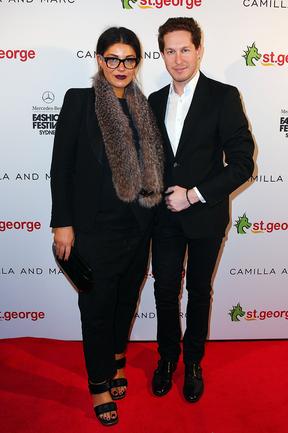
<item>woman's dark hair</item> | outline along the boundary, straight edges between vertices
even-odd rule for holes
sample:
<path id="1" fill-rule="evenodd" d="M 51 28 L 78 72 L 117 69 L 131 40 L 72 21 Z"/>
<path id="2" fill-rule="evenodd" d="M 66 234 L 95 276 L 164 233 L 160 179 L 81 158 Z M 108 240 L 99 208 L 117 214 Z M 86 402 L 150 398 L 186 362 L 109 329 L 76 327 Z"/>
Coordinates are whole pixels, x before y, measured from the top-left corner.
<path id="1" fill-rule="evenodd" d="M 98 40 L 96 48 L 96 53 L 100 55 L 104 55 L 104 52 L 112 45 L 117 43 L 121 43 L 126 44 L 132 47 L 135 50 L 136 56 L 140 61 L 141 55 L 141 49 L 140 42 L 138 38 L 134 32 L 124 27 L 113 27 L 109 28 L 101 34 Z"/>
<path id="2" fill-rule="evenodd" d="M 201 30 L 197 22 L 191 17 L 176 17 L 174 18 L 169 18 L 163 25 L 159 27 L 158 34 L 158 43 L 160 52 L 164 53 L 164 37 L 166 34 L 174 31 L 183 30 L 190 32 L 193 44 L 197 50 L 201 43 Z"/>

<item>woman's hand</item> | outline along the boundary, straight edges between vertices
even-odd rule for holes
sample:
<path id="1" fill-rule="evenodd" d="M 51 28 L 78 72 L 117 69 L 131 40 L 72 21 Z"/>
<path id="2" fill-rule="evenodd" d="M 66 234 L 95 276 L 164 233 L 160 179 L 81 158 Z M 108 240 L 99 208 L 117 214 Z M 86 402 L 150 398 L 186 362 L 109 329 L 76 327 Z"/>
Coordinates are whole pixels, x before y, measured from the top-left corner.
<path id="1" fill-rule="evenodd" d="M 73 227 L 72 226 L 69 226 L 65 227 L 53 228 L 54 238 L 54 242 L 56 249 L 56 255 L 61 259 L 68 260 L 71 250 L 71 248 L 74 244 L 74 239 L 75 239 Z"/>

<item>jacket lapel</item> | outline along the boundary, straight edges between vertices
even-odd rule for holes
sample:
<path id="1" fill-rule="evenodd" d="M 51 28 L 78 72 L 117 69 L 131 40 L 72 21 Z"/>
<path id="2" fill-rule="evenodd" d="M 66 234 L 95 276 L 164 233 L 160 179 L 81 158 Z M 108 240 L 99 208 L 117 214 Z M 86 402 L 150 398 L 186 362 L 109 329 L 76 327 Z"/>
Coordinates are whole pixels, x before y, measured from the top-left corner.
<path id="1" fill-rule="evenodd" d="M 104 144 L 102 134 L 98 122 L 95 111 L 95 98 L 94 89 L 91 89 L 91 95 L 88 102 L 87 106 L 86 121 L 86 125 L 89 142 L 95 156 L 100 164 L 103 164 L 104 160 Z"/>
<path id="2" fill-rule="evenodd" d="M 170 86 L 168 84 L 163 90 L 159 98 L 159 103 L 157 108 L 158 110 L 159 117 L 161 128 L 161 132 L 164 140 L 164 144 L 166 152 L 168 159 L 174 159 L 174 155 L 170 141 L 165 124 L 165 118 L 166 110 L 168 99 Z"/>
<path id="3" fill-rule="evenodd" d="M 193 142 L 193 128 L 199 125 L 205 119 L 205 115 L 203 115 L 203 111 L 205 113 L 206 108 L 209 101 L 209 93 L 206 78 L 201 72 L 193 97 L 191 104 L 184 122 L 182 131 L 176 155 L 176 157 L 179 157 L 187 141 L 194 143 Z"/>

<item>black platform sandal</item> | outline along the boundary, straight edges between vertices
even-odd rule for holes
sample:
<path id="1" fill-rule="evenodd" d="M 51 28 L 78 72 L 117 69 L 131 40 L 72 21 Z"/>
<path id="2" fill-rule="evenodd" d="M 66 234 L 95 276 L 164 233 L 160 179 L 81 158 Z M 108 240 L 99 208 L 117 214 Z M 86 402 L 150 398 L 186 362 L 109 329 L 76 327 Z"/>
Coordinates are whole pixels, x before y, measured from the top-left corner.
<path id="1" fill-rule="evenodd" d="M 116 403 L 112 402 L 108 402 L 110 403 L 106 403 L 95 406 L 94 409 L 97 418 L 103 426 L 111 426 L 117 424 L 118 420 L 118 414 L 114 417 L 111 415 L 109 420 L 107 419 L 102 418 L 101 415 L 105 413 L 115 411 L 117 412 L 117 407 Z M 91 394 L 100 394 L 110 390 L 110 386 L 109 381 L 99 384 L 95 384 L 88 382 L 88 384 L 89 390 Z"/>
<path id="2" fill-rule="evenodd" d="M 117 378 L 115 379 L 111 379 L 110 381 L 110 393 L 113 400 L 118 400 L 123 399 L 126 395 L 126 391 L 125 391 L 121 393 L 117 393 L 115 396 L 114 394 L 111 390 L 114 388 L 120 387 L 124 387 L 124 385 L 127 389 L 128 383 L 128 382 L 126 378 Z M 116 366 L 117 370 L 124 368 L 126 364 L 126 357 L 124 357 L 117 360 L 116 361 Z"/>

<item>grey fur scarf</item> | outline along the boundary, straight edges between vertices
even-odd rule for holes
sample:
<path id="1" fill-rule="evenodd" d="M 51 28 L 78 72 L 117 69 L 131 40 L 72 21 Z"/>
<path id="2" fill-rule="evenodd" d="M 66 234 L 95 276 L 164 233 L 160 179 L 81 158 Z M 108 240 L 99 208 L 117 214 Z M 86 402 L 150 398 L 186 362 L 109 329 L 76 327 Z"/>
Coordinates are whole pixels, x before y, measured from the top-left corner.
<path id="1" fill-rule="evenodd" d="M 104 141 L 107 156 L 112 173 L 112 181 L 118 197 L 125 202 L 132 202 L 138 200 L 141 206 L 150 208 L 161 202 L 163 187 L 163 157 L 162 140 L 151 109 L 146 98 L 134 82 L 130 83 L 125 90 L 125 96 L 131 116 L 138 133 L 140 144 L 139 158 L 133 141 L 133 137 L 128 118 L 124 113 L 120 104 L 111 86 L 100 71 L 94 78 L 95 100 L 95 108 L 96 114 Z"/>

